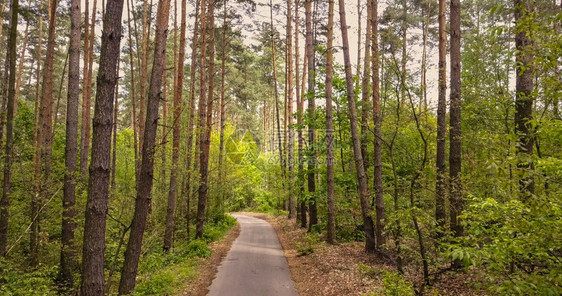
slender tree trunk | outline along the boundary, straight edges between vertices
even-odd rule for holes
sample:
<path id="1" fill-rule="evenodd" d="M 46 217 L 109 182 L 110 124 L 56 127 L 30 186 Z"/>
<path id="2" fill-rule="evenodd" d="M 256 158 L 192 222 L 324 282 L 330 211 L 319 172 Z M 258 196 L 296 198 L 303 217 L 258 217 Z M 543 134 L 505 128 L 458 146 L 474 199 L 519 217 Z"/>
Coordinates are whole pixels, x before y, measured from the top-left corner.
<path id="1" fill-rule="evenodd" d="M 119 295 L 125 295 L 130 293 L 134 290 L 144 232 L 146 224 L 151 201 L 151 194 L 154 177 L 154 158 L 159 114 L 158 109 L 159 102 L 162 98 L 162 79 L 165 66 L 166 48 L 166 42 L 168 30 L 168 23 L 170 7 L 170 0 L 160 0 L 158 4 L 155 37 L 154 59 L 149 90 L 147 105 L 146 120 L 144 132 L 144 141 L 142 148 L 140 178 L 137 183 L 137 193 L 135 205 L 135 210 L 131 226 L 131 230 L 125 256 L 119 289 Z"/>
<path id="2" fill-rule="evenodd" d="M 369 83 L 369 79 L 371 75 L 370 71 L 371 59 L 371 46 L 372 30 L 371 26 L 372 18 L 371 0 L 367 0 L 367 24 L 365 32 L 365 50 L 364 69 L 363 73 L 361 94 L 362 98 L 361 105 L 361 149 L 363 157 L 365 172 L 368 172 L 369 166 L 368 153 L 367 153 L 369 129 L 369 100 L 370 96 Z M 358 63 L 358 69 L 360 66 Z M 368 181 L 368 174 L 367 179 Z"/>
<path id="3" fill-rule="evenodd" d="M 200 17 L 200 5 L 201 0 L 196 0 L 196 11 L 195 26 L 193 34 L 193 38 L 191 48 L 192 48 L 190 72 L 189 110 L 188 108 L 189 115 L 186 136 L 186 154 L 185 167 L 187 171 L 187 175 L 185 179 L 183 188 L 186 201 L 186 212 L 185 216 L 186 222 L 186 236 L 189 241 L 190 237 L 190 223 L 191 219 L 190 212 L 191 188 L 191 184 L 193 152 L 193 137 L 195 118 L 195 102 L 196 98 L 195 93 L 195 83 L 197 71 L 197 50 L 198 32 L 201 26 Z"/>
<path id="4" fill-rule="evenodd" d="M 316 190 L 315 174 L 316 166 L 315 130 L 315 95 L 314 52 L 312 25 L 312 0 L 305 0 L 306 32 L 306 53 L 308 61 L 308 90 L 307 94 L 308 98 L 308 109 L 307 111 L 310 123 L 308 130 L 309 149 L 308 154 L 308 190 L 311 197 L 309 201 L 309 212 L 310 216 L 309 227 L 309 231 L 318 223 L 317 212 L 316 199 L 314 195 Z"/>
<path id="5" fill-rule="evenodd" d="M 357 61 L 356 65 L 357 69 L 356 70 L 357 82 L 362 81 L 361 64 L 361 48 L 362 42 L 361 44 L 362 28 L 362 9 L 361 4 L 362 0 L 357 0 L 357 20 L 358 32 L 357 36 L 359 36 L 358 40 L 357 41 Z M 367 30 L 368 32 L 369 28 L 369 21 L 367 21 L 366 31 Z M 365 43 L 365 51 L 367 51 L 368 45 L 370 43 Z M 367 0 L 367 6 L 371 5 L 370 4 L 370 0 Z M 364 61 L 368 61 L 369 60 L 366 55 Z M 363 73 L 364 77 L 368 77 L 367 73 Z M 367 10 L 369 10 L 368 7 Z"/>
<path id="6" fill-rule="evenodd" d="M 329 13 L 327 39 L 326 77 L 326 120 L 327 164 L 327 202 L 328 206 L 327 233 L 327 239 L 328 243 L 333 244 L 336 242 L 336 233 L 335 220 L 336 212 L 335 205 L 334 182 L 334 165 L 333 144 L 334 140 L 333 127 L 332 103 L 333 61 L 333 50 L 334 28 L 334 0 L 329 0 Z"/>
<path id="7" fill-rule="evenodd" d="M 50 193 L 49 187 L 51 168 L 52 142 L 51 131 L 52 131 L 53 99 L 53 74 L 55 46 L 56 8 L 58 1 L 49 0 L 49 23 L 47 49 L 42 83 L 41 98 L 39 112 L 39 126 L 38 148 L 38 160 L 39 168 L 36 172 L 36 176 L 40 179 L 35 183 L 39 185 L 36 189 L 35 195 L 38 197 L 38 203 L 41 204 L 46 200 Z M 39 204 L 32 213 L 33 222 L 36 224 L 32 229 L 37 232 L 32 235 L 33 238 L 30 243 L 30 265 L 34 267 L 39 264 L 39 238 L 40 220 Z"/>
<path id="8" fill-rule="evenodd" d="M 458 218 L 463 209 L 463 194 L 461 174 L 461 74 L 460 53 L 461 47 L 460 14 L 460 0 L 451 0 L 450 13 L 450 46 L 451 72 L 450 113 L 450 144 L 449 167 L 450 191 L 450 209 L 451 229 L 455 236 L 462 236 L 463 232 L 463 228 Z"/>
<path id="9" fill-rule="evenodd" d="M 380 58 L 378 36 L 378 0 L 373 0 L 371 5 L 372 13 L 371 18 L 372 36 L 371 40 L 372 44 L 372 80 L 373 102 L 374 140 L 374 180 L 375 202 L 375 210 L 376 214 L 375 221 L 375 226 L 376 246 L 377 250 L 381 250 L 382 246 L 386 243 L 386 239 L 384 235 L 385 229 L 385 216 L 383 192 L 382 167 L 382 120 L 380 98 L 380 79 L 379 75 L 380 63 Z"/>
<path id="10" fill-rule="evenodd" d="M 298 120 L 299 130 L 299 135 L 298 139 L 299 153 L 298 158 L 299 156 L 299 189 L 300 195 L 303 199 L 300 206 L 301 210 L 301 228 L 307 228 L 307 211 L 308 209 L 306 201 L 304 199 L 304 178 L 305 174 L 304 165 L 304 137 L 303 130 L 302 126 L 304 117 L 304 106 L 305 88 L 305 84 L 307 73 L 307 55 L 305 54 L 303 58 L 303 77 L 301 83 L 300 98 L 301 98 L 298 106 L 299 112 Z"/>
<path id="11" fill-rule="evenodd" d="M 104 261 L 106 218 L 108 209 L 111 139 L 111 134 L 113 126 L 113 119 L 115 87 L 118 78 L 117 65 L 119 57 L 122 26 L 123 0 L 107 1 L 103 26 L 99 69 L 98 74 L 93 130 L 91 164 L 85 217 L 83 251 L 81 292 L 82 296 L 96 295 L 104 295 Z"/>
<path id="12" fill-rule="evenodd" d="M 429 2 L 427 5 L 427 9 L 425 18 L 423 22 L 423 35 L 422 39 L 423 47 L 422 52 L 421 75 L 421 86 L 422 96 L 419 109 L 425 113 L 427 110 L 427 52 L 429 32 L 430 16 L 430 10 L 433 3 Z"/>
<path id="13" fill-rule="evenodd" d="M 272 0 L 270 0 L 270 20 L 271 38 L 272 60 L 273 82 L 275 102 L 276 114 L 277 127 L 278 145 L 280 161 L 282 177 L 282 184 L 284 189 L 286 176 L 285 167 L 285 163 L 283 149 L 283 144 L 281 128 L 279 100 L 277 75 L 276 58 L 276 48 L 274 36 L 273 13 L 273 4 Z M 277 206 L 281 206 L 280 204 Z"/>
<path id="14" fill-rule="evenodd" d="M 222 205 L 224 202 L 224 165 L 223 161 L 224 157 L 224 132 L 226 121 L 226 115 L 225 108 L 226 106 L 225 97 L 226 53 L 227 41 L 226 42 L 227 34 L 227 1 L 224 2 L 223 25 L 222 45 L 221 70 L 221 79 L 220 102 L 220 122 L 219 157 L 219 179 L 221 191 L 221 199 L 220 204 Z M 268 117 L 264 116 L 264 120 Z M 264 108 L 265 111 L 265 105 Z M 264 139 L 265 142 L 265 136 Z"/>
<path id="15" fill-rule="evenodd" d="M 200 93 L 198 109 L 199 109 L 198 128 L 198 139 L 199 157 L 200 157 L 199 164 L 200 183 L 198 189 L 197 219 L 196 232 L 196 238 L 202 238 L 205 219 L 206 196 L 207 190 L 206 183 L 203 183 L 203 177 L 207 172 L 203 166 L 205 145 L 204 143 L 207 112 L 206 79 L 206 68 L 207 46 L 206 42 L 207 34 L 206 30 L 207 26 L 207 18 L 206 14 L 207 10 L 207 4 L 206 0 L 201 0 L 201 18 L 200 23 L 201 38 L 200 69 Z"/>
<path id="16" fill-rule="evenodd" d="M 145 119 L 146 109 L 146 102 L 148 78 L 148 54 L 149 32 L 149 19 L 150 17 L 149 12 L 150 10 L 148 0 L 144 0 L 143 5 L 143 14 L 142 33 L 141 56 L 140 83 L 140 95 L 139 118 L 139 151 L 142 151 L 144 140 Z M 139 167 L 140 163 L 141 159 L 139 159 Z M 139 170 L 140 173 L 140 167 Z"/>
<path id="17" fill-rule="evenodd" d="M 90 146 L 91 106 L 92 85 L 93 67 L 94 52 L 95 32 L 95 27 L 97 8 L 97 0 L 94 0 L 93 5 L 89 33 L 89 40 L 87 44 L 89 46 L 85 49 L 84 56 L 84 71 L 85 75 L 84 80 L 84 87 L 82 107 L 82 121 L 81 140 L 80 163 L 80 172 L 84 183 L 87 177 L 88 163 L 88 158 Z M 88 9 L 86 6 L 86 12 Z"/>
<path id="18" fill-rule="evenodd" d="M 13 151 L 14 137 L 13 128 L 15 99 L 16 50 L 17 28 L 19 8 L 19 4 L 18 0 L 13 0 L 11 7 L 10 32 L 8 45 L 9 57 L 9 72 L 7 108 L 5 158 L 3 189 L 2 197 L 0 201 L 0 256 L 6 256 L 7 237 L 9 216 L 9 210 L 11 191 L 11 172 Z"/>
<path id="19" fill-rule="evenodd" d="M 60 268 L 60 281 L 65 290 L 72 289 L 74 282 L 74 273 L 77 269 L 77 265 L 76 252 L 74 244 L 74 232 L 76 228 L 76 222 L 74 221 L 76 214 L 75 202 L 76 196 L 77 151 L 78 125 L 78 110 L 80 90 L 80 67 L 81 7 L 80 0 L 72 0 L 70 9 L 71 23 L 69 53 L 68 88 L 67 94 L 66 127 L 65 160 L 65 169 L 63 193 L 63 215 L 62 224 Z"/>
<path id="20" fill-rule="evenodd" d="M 533 100 L 532 92 L 534 88 L 533 75 L 534 70 L 533 63 L 534 58 L 532 49 L 533 46 L 529 31 L 526 28 L 532 6 L 532 2 L 527 0 L 515 0 L 516 44 L 517 53 L 516 58 L 516 74 L 515 128 L 515 132 L 518 137 L 517 151 L 518 157 L 518 168 L 520 177 L 519 182 L 519 188 L 522 200 L 526 201 L 534 192 L 535 186 L 533 176 L 529 171 L 534 170 L 534 165 L 531 158 L 533 154 L 534 139 L 535 135 L 532 126 L 533 114 L 532 116 Z"/>
<path id="21" fill-rule="evenodd" d="M 174 93 L 174 110 L 173 131 L 172 166 L 169 189 L 167 214 L 166 219 L 166 226 L 164 244 L 164 249 L 169 250 L 172 246 L 175 223 L 174 215 L 176 208 L 177 184 L 179 155 L 180 151 L 181 123 L 183 84 L 184 62 L 185 56 L 186 34 L 186 17 L 187 13 L 186 8 L 186 0 L 182 0 L 181 18 L 180 41 L 177 64 L 176 77 L 176 83 Z"/>
<path id="22" fill-rule="evenodd" d="M 131 110 L 132 108 L 131 117 L 131 127 L 133 131 L 134 152 L 135 166 L 135 176 L 139 175 L 138 174 L 138 140 L 137 117 L 137 108 L 136 104 L 137 100 L 136 91 L 136 84 L 134 62 L 132 47 L 133 48 L 132 34 L 131 21 L 133 21 L 131 18 L 131 12 L 130 1 L 132 0 L 127 0 L 128 32 L 129 58 L 130 64 L 131 86 Z"/>
<path id="23" fill-rule="evenodd" d="M 287 0 L 287 27 L 286 32 L 287 38 L 287 42 L 286 46 L 287 50 L 287 77 L 288 93 L 287 97 L 288 107 L 288 158 L 289 178 L 288 180 L 289 200 L 289 218 L 291 219 L 296 218 L 296 204 L 293 187 L 294 183 L 294 139 L 293 116 L 293 75 L 292 32 L 292 0 Z"/>
<path id="24" fill-rule="evenodd" d="M 41 98 L 41 89 L 42 81 L 41 70 L 43 35 L 43 14 L 39 13 L 39 29 L 38 44 L 36 50 L 37 54 L 36 58 L 37 62 L 36 77 L 36 90 L 34 106 L 34 153 L 33 157 L 34 175 L 34 193 L 31 199 L 31 213 L 30 218 L 31 222 L 30 235 L 30 253 L 35 247 L 39 239 L 39 226 L 37 217 L 40 206 L 39 205 L 39 196 L 35 193 L 39 192 L 41 177 L 41 171 L 39 137 L 40 126 L 39 123 L 39 109 Z M 40 1 L 39 6 L 39 11 L 43 11 L 43 1 Z"/>
<path id="25" fill-rule="evenodd" d="M 438 18 L 439 26 L 439 76 L 438 87 L 439 91 L 438 95 L 437 118 L 437 128 L 436 175 L 436 207 L 435 218 L 439 228 L 445 227 L 446 223 L 445 201 L 446 199 L 446 134 L 447 130 L 446 121 L 446 110 L 447 106 L 446 97 L 447 80 L 446 75 L 446 45 L 447 41 L 446 32 L 446 0 L 439 0 L 439 14 Z M 439 234 L 443 229 L 437 232 Z"/>
<path id="26" fill-rule="evenodd" d="M 118 79 L 115 88 L 114 108 L 113 117 L 113 122 L 112 143 L 112 147 L 111 170 L 111 178 L 110 185 L 111 193 L 115 195 L 116 185 L 116 167 L 117 145 L 118 122 L 119 104 L 118 106 L 119 92 L 119 81 Z M 118 60 L 117 68 L 118 74 L 120 69 L 120 60 Z"/>
<path id="27" fill-rule="evenodd" d="M 303 98 L 301 88 L 301 82 L 299 77 L 300 71 L 299 67 L 300 59 L 299 36 L 300 38 L 299 25 L 299 0 L 295 0 L 295 74 L 296 93 L 297 109 L 297 124 L 299 127 L 297 131 L 298 159 L 298 172 L 297 181 L 299 189 L 299 196 L 301 200 L 304 194 L 304 185 L 303 180 L 304 172 L 303 157 L 304 159 L 303 150 L 303 135 L 302 131 L 303 113 Z M 306 210 L 306 203 L 303 200 L 297 207 L 300 214 L 299 218 L 301 222 L 301 227 L 305 228 L 307 227 Z M 305 71 L 303 71 L 303 82 L 306 75 Z M 307 68 L 305 60 L 303 67 Z M 304 83 L 302 83 L 302 88 L 304 88 Z M 306 61 L 306 55 L 304 57 Z"/>
<path id="28" fill-rule="evenodd" d="M 57 99 L 54 110 L 54 116 L 52 125 L 53 127 L 51 136 L 53 140 L 54 139 L 56 132 L 56 125 L 57 125 L 60 106 L 60 102 L 62 97 L 62 93 L 63 87 L 65 81 L 67 65 L 68 65 L 69 53 L 68 49 L 67 51 L 65 61 L 63 66 L 62 73 L 59 85 Z"/>
<path id="29" fill-rule="evenodd" d="M 353 79 L 351 69 L 351 63 L 349 53 L 349 46 L 345 8 L 344 0 L 339 0 L 339 7 L 343 46 L 345 71 L 346 75 L 347 96 L 350 119 L 352 140 L 355 159 L 355 165 L 357 176 L 359 193 L 366 241 L 365 244 L 365 251 L 371 253 L 375 251 L 374 227 L 372 218 L 371 207 L 369 203 L 369 195 L 366 175 L 364 170 L 363 159 L 361 153 L 360 137 L 358 130 L 356 104 L 355 105 Z"/>

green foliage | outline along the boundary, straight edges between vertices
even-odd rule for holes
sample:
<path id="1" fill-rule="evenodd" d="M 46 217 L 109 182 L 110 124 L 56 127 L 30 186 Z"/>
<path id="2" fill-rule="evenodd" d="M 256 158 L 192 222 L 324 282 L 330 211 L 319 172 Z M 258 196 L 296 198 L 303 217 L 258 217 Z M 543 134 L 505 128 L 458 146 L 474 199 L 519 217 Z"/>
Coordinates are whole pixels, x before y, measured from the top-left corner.
<path id="1" fill-rule="evenodd" d="M 35 271 L 29 272 L 24 272 L 19 270 L 13 269 L 7 261 L 3 259 L 0 259 L 0 294 L 8 296 L 13 295 L 46 295 L 57 295 L 55 284 L 55 279 L 57 275 L 58 267 L 57 265 L 51 266 L 42 266 Z"/>
<path id="2" fill-rule="evenodd" d="M 403 275 L 397 272 L 389 271 L 384 271 L 382 278 L 383 285 L 378 292 L 370 294 L 370 296 L 412 296 L 416 295 L 412 284 L 403 278 Z"/>
<path id="3" fill-rule="evenodd" d="M 192 241 L 188 244 L 188 251 L 189 255 L 196 257 L 204 258 L 208 258 L 211 254 L 211 250 L 209 248 L 207 244 L 204 240 L 197 239 Z"/>
<path id="4" fill-rule="evenodd" d="M 309 233 L 305 236 L 305 240 L 301 242 L 295 242 L 295 244 L 298 256 L 304 256 L 309 255 L 315 252 L 316 249 L 321 241 L 321 237 L 317 234 L 313 233 Z"/>

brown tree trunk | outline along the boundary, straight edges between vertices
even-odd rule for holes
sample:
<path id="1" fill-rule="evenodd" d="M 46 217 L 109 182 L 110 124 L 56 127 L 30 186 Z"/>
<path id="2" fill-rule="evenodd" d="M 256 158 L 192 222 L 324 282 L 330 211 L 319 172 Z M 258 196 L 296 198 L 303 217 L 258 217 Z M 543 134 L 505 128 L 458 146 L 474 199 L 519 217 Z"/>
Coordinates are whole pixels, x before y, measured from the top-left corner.
<path id="1" fill-rule="evenodd" d="M 78 127 L 78 110 L 80 90 L 79 79 L 80 81 L 80 67 L 81 7 L 80 0 L 72 0 L 70 9 L 71 23 L 69 53 L 68 88 L 67 95 L 66 127 L 65 158 L 65 169 L 63 195 L 63 210 L 61 244 L 60 271 L 60 281 L 65 290 L 72 289 L 74 282 L 74 273 L 77 269 L 76 251 L 74 245 L 74 232 L 76 228 L 76 222 L 74 221 L 76 214 L 75 204 L 76 196 L 77 149 Z"/>
<path id="2" fill-rule="evenodd" d="M 270 22 L 271 38 L 272 60 L 272 70 L 274 92 L 276 115 L 277 126 L 278 146 L 280 161 L 282 177 L 282 181 L 283 189 L 285 186 L 285 180 L 286 176 L 285 167 L 285 163 L 283 149 L 283 144 L 281 128 L 280 113 L 279 100 L 277 75 L 276 58 L 276 48 L 274 36 L 273 11 L 273 4 L 272 0 L 270 0 Z M 281 207 L 281 203 L 277 206 Z"/>
<path id="3" fill-rule="evenodd" d="M 301 81 L 299 77 L 300 71 L 299 67 L 300 57 L 299 39 L 300 35 L 299 28 L 299 0 L 295 0 L 295 71 L 295 75 L 297 110 L 297 124 L 299 127 L 297 131 L 298 159 L 298 175 L 297 179 L 299 194 L 298 196 L 302 199 L 304 192 L 304 185 L 303 181 L 304 171 L 303 158 L 304 160 L 303 149 L 304 141 L 302 132 L 303 112 L 303 98 L 301 89 L 304 88 L 304 82 L 301 87 Z M 306 228 L 307 224 L 306 211 L 307 209 L 305 201 L 303 201 L 297 206 L 300 216 L 298 217 L 301 222 L 301 227 Z M 303 67 L 306 67 L 306 54 L 303 59 L 305 59 Z M 303 68 L 303 82 L 306 74 Z"/>
<path id="4" fill-rule="evenodd" d="M 300 97 L 300 101 L 298 106 L 299 112 L 298 110 L 299 115 L 298 119 L 299 129 L 298 143 L 299 147 L 299 160 L 299 189 L 300 195 L 303 199 L 300 206 L 301 210 L 301 228 L 307 228 L 307 213 L 308 209 L 306 201 L 304 199 L 304 178 L 305 174 L 304 165 L 304 135 L 302 130 L 304 113 L 305 82 L 307 75 L 307 55 L 305 54 L 303 58 L 303 75 L 301 83 Z"/>
<path id="5" fill-rule="evenodd" d="M 315 60 L 314 55 L 314 50 L 312 26 L 312 0 L 305 0 L 306 33 L 306 53 L 308 61 L 308 89 L 307 93 L 308 97 L 308 108 L 307 113 L 311 124 L 308 128 L 309 151 L 308 152 L 308 190 L 311 197 L 308 204 L 310 217 L 309 225 L 309 232 L 318 222 L 317 213 L 316 199 L 314 195 L 316 190 L 315 174 L 316 164 L 315 131 L 314 123 L 315 113 L 315 83 L 314 64 Z"/>
<path id="6" fill-rule="evenodd" d="M 447 83 L 446 74 L 446 56 L 447 52 L 446 47 L 447 40 L 446 33 L 446 0 L 439 0 L 439 14 L 438 18 L 439 26 L 439 76 L 438 87 L 439 91 L 438 95 L 437 118 L 436 175 L 436 207 L 435 218 L 437 222 L 437 226 L 441 228 L 445 227 L 446 223 L 445 201 L 447 192 L 446 191 L 446 135 L 447 131 L 446 120 L 446 107 L 447 109 L 446 94 Z M 437 232 L 439 236 L 440 231 Z"/>
<path id="7" fill-rule="evenodd" d="M 136 104 L 137 100 L 136 91 L 136 84 L 134 63 L 133 52 L 132 50 L 129 50 L 130 71 L 131 79 L 131 110 L 132 108 L 131 117 L 131 127 L 133 131 L 134 152 L 135 166 L 135 176 L 139 175 L 138 174 L 138 140 L 137 117 L 137 108 Z M 133 21 L 131 18 L 131 13 L 130 0 L 127 0 L 128 31 L 128 44 L 130 49 L 133 48 L 132 34 L 131 21 Z"/>
<path id="8" fill-rule="evenodd" d="M 31 222 L 30 233 L 30 251 L 33 250 L 39 239 L 39 225 L 37 219 L 39 208 L 39 196 L 35 192 L 39 192 L 41 177 L 41 170 L 39 140 L 39 132 L 40 128 L 39 121 L 39 109 L 41 98 L 41 76 L 41 70 L 43 35 L 43 21 L 42 12 L 39 15 L 39 29 L 38 44 L 36 48 L 37 55 L 36 56 L 37 63 L 36 74 L 36 89 L 34 107 L 34 137 L 33 141 L 34 147 L 33 163 L 34 169 L 34 191 L 35 191 L 31 199 L 31 213 L 30 218 Z M 43 1 L 40 1 L 38 10 L 43 11 Z"/>
<path id="9" fill-rule="evenodd" d="M 334 21 L 334 0 L 329 0 L 329 13 L 327 39 L 326 77 L 326 120 L 327 164 L 327 202 L 328 208 L 327 217 L 327 242 L 333 245 L 336 241 L 336 233 L 335 220 L 336 212 L 335 205 L 334 182 L 334 165 L 333 144 L 334 140 L 332 107 L 333 57 Z"/>
<path id="10" fill-rule="evenodd" d="M 207 184 L 202 181 L 204 181 L 203 176 L 207 174 L 206 168 L 203 165 L 205 158 L 204 152 L 205 148 L 204 142 L 207 112 L 206 79 L 207 74 L 206 70 L 207 46 L 206 41 L 207 34 L 206 30 L 207 26 L 207 18 L 206 14 L 207 10 L 207 0 L 201 0 L 201 10 L 200 23 L 201 38 L 200 69 L 200 94 L 198 108 L 199 108 L 198 129 L 198 140 L 199 158 L 199 172 L 201 180 L 198 189 L 198 196 L 196 230 L 196 238 L 202 238 L 205 219 L 205 215 Z"/>
<path id="11" fill-rule="evenodd" d="M 119 107 L 118 103 L 119 95 L 119 81 L 118 79 L 115 88 L 114 108 L 113 117 L 113 122 L 112 143 L 112 147 L 111 170 L 111 178 L 110 185 L 111 193 L 115 195 L 116 185 L 116 167 L 117 145 L 118 119 Z M 117 68 L 118 74 L 120 69 L 120 59 L 117 64 Z"/>
<path id="12" fill-rule="evenodd" d="M 146 102 L 148 78 L 148 57 L 149 29 L 149 17 L 150 19 L 149 10 L 150 10 L 148 0 L 144 0 L 143 7 L 142 41 L 141 48 L 141 58 L 140 81 L 140 95 L 139 118 L 139 151 L 142 151 L 144 140 L 145 119 L 146 109 Z M 139 167 L 140 163 L 141 159 L 139 159 Z"/>
<path id="13" fill-rule="evenodd" d="M 460 0 L 451 0 L 450 4 L 450 47 L 451 73 L 450 112 L 450 144 L 449 167 L 450 191 L 450 209 L 451 229 L 456 237 L 463 235 L 463 228 L 458 218 L 463 209 L 463 194 L 461 174 L 461 74 L 460 53 L 461 47 L 460 14 Z"/>
<path id="14" fill-rule="evenodd" d="M 366 241 L 365 244 L 365 251 L 371 253 L 375 251 L 374 227 L 372 218 L 371 208 L 369 202 L 369 195 L 366 176 L 364 169 L 363 160 L 361 153 L 360 137 L 358 130 L 356 104 L 355 105 L 353 79 L 351 69 L 351 63 L 349 53 L 349 46 L 345 8 L 344 0 L 339 0 L 339 7 L 343 46 L 345 71 L 346 75 L 347 96 L 350 119 L 351 131 L 355 161 L 355 165 L 357 176 L 359 194 Z"/>
<path id="15" fill-rule="evenodd" d="M 113 126 L 113 119 L 115 87 L 118 78 L 117 63 L 119 58 L 123 8 L 123 0 L 107 1 L 103 26 L 99 69 L 98 72 L 92 143 L 92 151 L 85 219 L 84 232 L 81 291 L 82 296 L 97 295 L 104 295 L 104 261 L 106 218 L 108 209 L 111 139 L 111 134 Z"/>
<path id="16" fill-rule="evenodd" d="M 187 13 L 186 8 L 186 0 L 182 0 L 180 38 L 176 75 L 176 83 L 174 93 L 174 108 L 173 131 L 172 166 L 169 189 L 167 214 L 166 219 L 166 226 L 164 244 L 164 249 L 169 250 L 172 246 L 175 223 L 174 215 L 176 208 L 176 206 L 178 167 L 180 148 L 181 126 L 182 101 L 183 85 L 184 62 L 185 56 L 186 34 L 186 17 Z"/>
<path id="17" fill-rule="evenodd" d="M 534 58 L 532 50 L 532 40 L 526 27 L 527 19 L 532 8 L 532 1 L 522 0 L 515 0 L 516 44 L 517 53 L 516 58 L 516 102 L 515 107 L 515 132 L 518 137 L 517 151 L 518 157 L 518 168 L 520 177 L 519 182 L 519 188 L 522 200 L 526 201 L 534 192 L 535 186 L 533 176 L 529 171 L 534 170 L 534 165 L 531 159 L 533 154 L 534 138 L 534 132 L 532 126 L 533 114 L 532 116 L 533 101 L 532 92 L 534 88 L 533 75 L 534 70 L 533 63 Z"/>
<path id="18" fill-rule="evenodd" d="M 18 23 L 19 4 L 18 0 L 13 0 L 11 7 L 10 32 L 8 45 L 9 57 L 9 72 L 7 108 L 5 158 L 3 188 L 2 197 L 0 201 L 0 256 L 6 256 L 7 236 L 9 217 L 9 210 L 11 190 L 11 172 L 14 137 L 13 128 L 15 99 L 16 61 L 17 21 Z"/>
<path id="19" fill-rule="evenodd" d="M 226 65 L 227 29 L 227 1 L 224 2 L 223 25 L 222 45 L 221 78 L 220 103 L 220 123 L 219 156 L 219 182 L 221 182 L 221 199 L 220 204 L 222 205 L 224 202 L 224 166 L 223 162 L 224 156 L 224 132 L 226 121 L 226 113 L 225 109 L 226 105 L 225 98 L 225 85 Z M 264 120 L 268 117 L 264 116 Z M 265 105 L 264 108 L 265 111 Z M 264 139 L 265 142 L 265 136 Z"/>
<path id="20" fill-rule="evenodd" d="M 294 139 L 293 116 L 293 75 L 292 32 L 292 1 L 288 0 L 287 3 L 287 27 L 286 32 L 287 38 L 287 42 L 286 46 L 287 50 L 287 78 L 288 92 L 287 96 L 288 110 L 288 160 L 289 177 L 288 181 L 289 199 L 289 218 L 291 219 L 296 218 L 296 204 L 293 187 L 294 183 Z"/>
<path id="21" fill-rule="evenodd" d="M 371 57 L 371 50 L 372 28 L 371 29 L 372 17 L 371 0 L 367 0 L 367 25 L 365 31 L 365 52 L 363 76 L 361 79 L 361 150 L 366 174 L 369 169 L 369 158 L 367 150 L 368 146 L 369 126 L 369 116 L 370 118 L 369 110 L 370 100 L 369 80 L 371 75 L 370 68 L 372 60 Z M 359 63 L 356 67 L 360 68 Z M 367 174 L 367 183 L 369 178 Z"/>
<path id="22" fill-rule="evenodd" d="M 155 37 L 154 59 L 153 64 L 146 111 L 146 119 L 144 133 L 144 142 L 142 146 L 141 167 L 139 174 L 140 178 L 137 183 L 137 193 L 135 205 L 135 210 L 131 226 L 131 230 L 125 256 L 119 289 L 119 295 L 125 295 L 130 293 L 134 290 L 144 232 L 146 224 L 151 201 L 151 194 L 154 177 L 154 159 L 159 112 L 158 106 L 162 95 L 162 80 L 166 59 L 166 42 L 168 30 L 168 23 L 170 7 L 170 0 L 160 0 L 158 4 Z"/>
<path id="23" fill-rule="evenodd" d="M 97 8 L 97 0 L 94 0 L 93 4 L 91 20 L 89 26 L 90 26 L 89 33 L 89 40 L 85 49 L 84 56 L 84 86 L 82 108 L 82 121 L 81 140 L 80 163 L 80 171 L 83 181 L 85 181 L 87 177 L 88 163 L 88 158 L 90 146 L 91 106 L 92 85 L 93 67 L 94 52 L 95 32 L 95 27 Z M 86 27 L 89 25 L 86 21 Z M 89 9 L 86 6 L 86 11 Z"/>
<path id="24" fill-rule="evenodd" d="M 372 37 L 372 80 L 373 102 L 374 140 L 374 180 L 375 202 L 375 213 L 376 211 L 375 224 L 376 248 L 381 251 L 382 245 L 386 244 L 386 239 L 384 235 L 385 229 L 385 216 L 383 192 L 382 167 L 382 120 L 380 98 L 380 79 L 379 74 L 380 64 L 378 36 L 378 0 L 373 0 L 371 5 L 372 13 L 371 23 Z"/>
<path id="25" fill-rule="evenodd" d="M 36 189 L 35 195 L 38 197 L 36 207 L 33 207 L 32 218 L 35 225 L 31 227 L 35 233 L 31 234 L 33 239 L 30 242 L 30 265 L 34 267 L 39 264 L 39 240 L 40 218 L 41 214 L 39 209 L 41 204 L 45 202 L 50 193 L 49 187 L 50 187 L 51 160 L 52 150 L 52 140 L 51 133 L 52 129 L 53 97 L 53 74 L 55 46 L 56 12 L 56 8 L 58 1 L 52 0 L 49 3 L 49 20 L 47 48 L 43 75 L 40 106 L 39 109 L 39 118 L 38 157 L 36 172 L 36 176 L 40 179 L 35 183 L 39 185 Z"/>
<path id="26" fill-rule="evenodd" d="M 191 48 L 192 47 L 190 73 L 190 87 L 189 110 L 188 108 L 189 115 L 186 134 L 186 152 L 185 167 L 187 171 L 187 175 L 183 182 L 185 183 L 182 187 L 186 201 L 186 211 L 185 215 L 186 223 L 186 236 L 188 241 L 190 238 L 190 223 L 191 219 L 190 212 L 191 186 L 193 151 L 193 136 L 195 117 L 195 102 L 196 98 L 195 93 L 195 83 L 197 71 L 197 49 L 198 33 L 200 26 L 200 0 L 196 1 L 195 23 Z"/>

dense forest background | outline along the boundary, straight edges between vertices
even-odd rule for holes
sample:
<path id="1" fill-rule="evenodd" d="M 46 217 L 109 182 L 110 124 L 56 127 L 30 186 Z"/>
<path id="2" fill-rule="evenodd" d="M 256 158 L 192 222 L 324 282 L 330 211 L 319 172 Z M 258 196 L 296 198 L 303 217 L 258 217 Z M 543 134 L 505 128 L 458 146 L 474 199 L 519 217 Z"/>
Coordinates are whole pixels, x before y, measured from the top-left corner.
<path id="1" fill-rule="evenodd" d="M 5 0 L 0 2 L 0 88 L 1 94 L 0 127 L 3 191 L 0 207 L 0 293 L 5 295 L 108 294 L 162 295 L 180 291 L 182 281 L 192 276 L 195 257 L 209 256 L 208 244 L 220 238 L 235 222 L 225 213 L 246 210 L 286 215 L 308 229 L 310 236 L 332 243 L 365 240 L 365 250 L 393 266 L 394 283 L 402 283 L 402 274 L 420 274 L 419 280 L 398 286 L 397 294 L 421 293 L 447 269 L 479 275 L 475 288 L 484 293 L 507 295 L 562 295 L 562 80 L 562 3 L 554 0 L 378 0 L 339 1 L 163 0 L 155 1 Z M 358 23 L 349 31 L 345 15 Z"/>

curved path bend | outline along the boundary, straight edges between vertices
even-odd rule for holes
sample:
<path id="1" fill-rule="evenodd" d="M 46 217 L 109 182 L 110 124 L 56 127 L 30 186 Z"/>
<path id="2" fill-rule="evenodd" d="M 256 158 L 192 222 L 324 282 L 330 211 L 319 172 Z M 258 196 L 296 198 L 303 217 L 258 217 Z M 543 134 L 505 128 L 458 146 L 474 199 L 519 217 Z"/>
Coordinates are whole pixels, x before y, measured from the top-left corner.
<path id="1" fill-rule="evenodd" d="M 232 215 L 239 221 L 241 228 L 240 234 L 233 244 L 227 256 L 223 260 L 218 270 L 217 275 L 209 289 L 208 296 L 298 296 L 290 275 L 288 264 L 274 229 L 269 223 L 261 219 L 240 215 Z"/>

